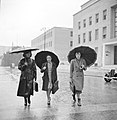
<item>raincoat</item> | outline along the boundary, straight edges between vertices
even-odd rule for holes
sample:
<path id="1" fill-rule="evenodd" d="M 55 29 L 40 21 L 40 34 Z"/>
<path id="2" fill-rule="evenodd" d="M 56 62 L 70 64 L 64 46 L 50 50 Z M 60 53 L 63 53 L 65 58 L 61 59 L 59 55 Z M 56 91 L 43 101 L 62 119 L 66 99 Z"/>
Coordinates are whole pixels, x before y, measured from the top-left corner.
<path id="1" fill-rule="evenodd" d="M 85 60 L 81 58 L 82 59 L 78 60 L 76 58 L 72 60 L 71 59 L 70 70 L 70 78 L 72 78 L 73 83 L 75 87 L 76 92 L 77 91 L 81 91 L 82 92 L 84 84 L 84 74 L 83 69 L 80 69 L 81 65 L 84 65 L 84 70 L 86 70 L 86 64 Z"/>
<path id="2" fill-rule="evenodd" d="M 21 59 L 18 65 L 18 69 L 21 71 L 20 80 L 17 93 L 17 96 L 21 96 L 25 97 L 31 95 L 33 95 L 33 83 L 34 77 L 36 81 L 36 68 L 35 61 L 33 59 L 29 58 L 29 59 L 24 58 L 22 59 Z M 23 64 L 26 62 L 27 62 L 27 66 Z"/>

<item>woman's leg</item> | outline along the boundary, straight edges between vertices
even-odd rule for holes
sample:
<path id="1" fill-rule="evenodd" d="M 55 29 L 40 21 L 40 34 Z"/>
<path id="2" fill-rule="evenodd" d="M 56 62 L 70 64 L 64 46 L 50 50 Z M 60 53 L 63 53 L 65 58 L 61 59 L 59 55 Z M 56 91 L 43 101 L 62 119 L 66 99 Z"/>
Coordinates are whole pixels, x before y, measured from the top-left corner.
<path id="1" fill-rule="evenodd" d="M 81 106 L 81 101 L 80 94 L 82 93 L 78 92 L 77 95 L 78 102 L 78 106 Z"/>
<path id="2" fill-rule="evenodd" d="M 46 91 L 47 95 L 48 103 L 46 104 L 50 105 L 51 97 L 50 98 L 51 90 L 52 89 L 48 89 L 47 93 Z"/>
<path id="3" fill-rule="evenodd" d="M 30 95 L 28 96 L 28 100 L 29 106 L 31 104 Z"/>
<path id="4" fill-rule="evenodd" d="M 27 106 L 27 97 L 24 97 L 24 105 Z"/>
<path id="5" fill-rule="evenodd" d="M 76 101 L 76 97 L 75 99 L 76 92 L 75 87 L 74 85 L 74 90 L 72 96 L 75 103 Z"/>

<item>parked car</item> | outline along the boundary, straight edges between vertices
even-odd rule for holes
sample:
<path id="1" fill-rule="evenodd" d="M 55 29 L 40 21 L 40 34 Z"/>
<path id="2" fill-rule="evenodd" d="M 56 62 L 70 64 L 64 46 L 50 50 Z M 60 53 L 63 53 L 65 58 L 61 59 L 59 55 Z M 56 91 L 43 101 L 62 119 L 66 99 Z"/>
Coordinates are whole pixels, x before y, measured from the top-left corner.
<path id="1" fill-rule="evenodd" d="M 111 69 L 110 71 L 105 74 L 104 79 L 106 82 L 110 82 L 112 80 L 117 80 L 117 72 L 116 74 L 115 69 Z"/>

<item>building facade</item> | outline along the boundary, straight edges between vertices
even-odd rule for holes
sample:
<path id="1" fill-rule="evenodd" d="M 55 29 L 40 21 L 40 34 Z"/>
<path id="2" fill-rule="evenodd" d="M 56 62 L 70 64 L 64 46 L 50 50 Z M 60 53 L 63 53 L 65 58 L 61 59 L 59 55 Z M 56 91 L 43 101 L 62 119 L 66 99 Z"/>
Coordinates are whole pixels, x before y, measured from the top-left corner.
<path id="1" fill-rule="evenodd" d="M 73 45 L 74 47 L 82 45 L 87 45 L 93 48 L 94 48 L 97 53 L 97 60 L 96 62 L 98 66 L 102 66 L 117 65 L 117 0 L 89 0 L 89 1 L 82 5 L 81 7 L 81 11 L 80 11 L 73 15 L 73 34 L 74 32 L 73 41 Z"/>
<path id="2" fill-rule="evenodd" d="M 32 47 L 36 47 L 39 48 L 40 51 L 45 50 L 51 51 L 55 53 L 60 57 L 58 58 L 62 61 L 66 61 L 67 60 L 67 56 L 70 49 L 72 48 L 73 44 L 73 29 L 71 28 L 55 27 L 53 27 L 53 28 L 46 31 L 42 34 L 36 38 L 31 41 L 31 45 Z"/>

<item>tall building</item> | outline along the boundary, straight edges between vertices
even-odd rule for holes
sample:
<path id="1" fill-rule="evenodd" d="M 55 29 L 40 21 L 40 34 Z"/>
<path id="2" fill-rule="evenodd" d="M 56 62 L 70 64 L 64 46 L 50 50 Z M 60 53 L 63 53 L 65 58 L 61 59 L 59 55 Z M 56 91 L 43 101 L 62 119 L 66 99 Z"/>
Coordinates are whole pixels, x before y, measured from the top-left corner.
<path id="1" fill-rule="evenodd" d="M 36 47 L 39 48 L 40 51 L 44 50 L 48 50 L 53 52 L 57 54 L 58 55 L 60 60 L 62 61 L 66 61 L 67 60 L 67 56 L 69 51 L 72 47 L 73 43 L 73 29 L 71 28 L 55 27 L 52 28 L 46 31 L 42 34 L 36 38 L 31 41 L 31 45 L 32 47 Z"/>
<path id="2" fill-rule="evenodd" d="M 80 11 L 73 15 L 73 30 L 74 34 L 73 38 L 74 48 L 75 46 L 86 45 L 93 47 L 97 53 L 97 59 L 96 63 L 100 66 L 117 65 L 117 0 L 89 0 L 89 1 L 82 5 Z"/>

